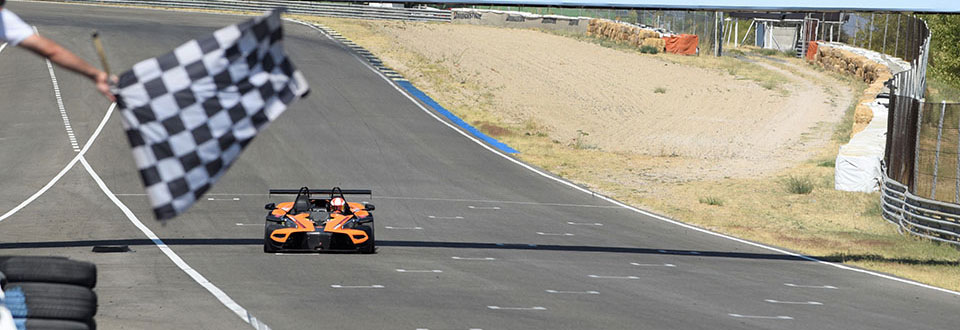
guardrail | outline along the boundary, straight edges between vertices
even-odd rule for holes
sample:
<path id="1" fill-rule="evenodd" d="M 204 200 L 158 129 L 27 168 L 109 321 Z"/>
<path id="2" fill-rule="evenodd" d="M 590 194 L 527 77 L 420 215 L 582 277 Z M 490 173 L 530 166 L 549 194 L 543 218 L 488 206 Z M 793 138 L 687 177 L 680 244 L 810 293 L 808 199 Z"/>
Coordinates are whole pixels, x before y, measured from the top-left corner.
<path id="1" fill-rule="evenodd" d="M 442 10 L 430 8 L 401 8 L 366 6 L 362 5 L 324 3 L 307 1 L 286 1 L 282 0 L 266 1 L 210 0 L 146 0 L 142 1 L 124 0 L 48 0 L 52 1 L 74 3 L 91 3 L 109 5 L 151 6 L 160 7 L 198 9 L 251 11 L 260 12 L 265 11 L 278 7 L 286 7 L 288 13 L 331 17 L 369 19 L 400 20 L 415 21 L 433 21 L 448 22 L 452 20 L 452 12 L 448 10 Z"/>
<path id="2" fill-rule="evenodd" d="M 881 203 L 882 217 L 886 220 L 898 225 L 901 231 L 905 230 L 914 235 L 941 242 L 960 245 L 960 205 L 941 202 L 917 196 L 909 192 L 907 186 L 889 178 L 884 170 L 882 175 L 881 194 Z"/>

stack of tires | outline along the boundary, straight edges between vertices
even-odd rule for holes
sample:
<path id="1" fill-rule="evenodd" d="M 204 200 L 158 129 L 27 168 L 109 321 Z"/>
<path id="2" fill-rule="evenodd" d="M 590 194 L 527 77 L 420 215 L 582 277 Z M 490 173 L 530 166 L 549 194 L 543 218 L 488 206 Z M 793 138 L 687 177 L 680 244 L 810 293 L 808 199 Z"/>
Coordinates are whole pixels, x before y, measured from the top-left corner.
<path id="1" fill-rule="evenodd" d="M 96 266 L 92 263 L 73 260 L 61 257 L 0 257 L 0 278 L 5 278 L 1 284 L 4 304 L 9 311 L 18 330 L 86 330 L 95 329 L 94 315 L 97 309 L 97 296 L 92 290 L 96 284 L 97 275 Z"/>

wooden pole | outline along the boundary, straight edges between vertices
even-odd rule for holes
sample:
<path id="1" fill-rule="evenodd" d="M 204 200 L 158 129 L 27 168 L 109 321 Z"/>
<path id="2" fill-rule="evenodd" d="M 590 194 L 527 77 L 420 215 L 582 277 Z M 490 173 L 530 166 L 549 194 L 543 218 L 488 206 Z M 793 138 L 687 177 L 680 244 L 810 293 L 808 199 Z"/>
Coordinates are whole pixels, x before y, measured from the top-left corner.
<path id="1" fill-rule="evenodd" d="M 101 41 L 99 37 L 99 33 L 95 31 L 92 35 L 93 44 L 100 59 L 101 63 L 103 69 L 109 77 L 111 75 L 109 66 L 106 58 L 104 49 Z"/>

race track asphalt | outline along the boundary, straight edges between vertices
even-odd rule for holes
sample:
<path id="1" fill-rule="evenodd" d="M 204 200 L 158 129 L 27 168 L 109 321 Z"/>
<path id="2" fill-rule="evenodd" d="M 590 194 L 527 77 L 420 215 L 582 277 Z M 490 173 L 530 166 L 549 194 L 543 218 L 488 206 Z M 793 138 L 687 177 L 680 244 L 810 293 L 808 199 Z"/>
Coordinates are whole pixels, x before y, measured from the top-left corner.
<path id="1" fill-rule="evenodd" d="M 0 255 L 62 255 L 98 263 L 99 325 L 102 329 L 240 329 L 251 327 L 159 250 L 95 182 L 95 173 L 125 206 L 190 267 L 253 316 L 274 329 L 329 328 L 378 329 L 955 329 L 960 296 L 856 271 L 842 269 L 698 231 L 626 209 L 531 171 L 467 138 L 430 115 L 345 48 L 311 28 L 287 22 L 285 40 L 287 51 L 312 85 L 312 94 L 292 106 L 256 139 L 207 197 L 185 214 L 165 224 L 154 222 L 117 115 L 113 114 L 83 157 L 90 165 L 89 172 L 77 161 L 48 189 L 42 189 L 79 155 L 71 146 L 44 60 L 20 49 L 8 47 L 0 53 L 0 212 L 7 213 L 41 190 L 37 198 L 0 222 Z M 129 68 L 134 62 L 164 53 L 183 42 L 244 19 L 236 16 L 11 1 L 7 6 L 47 35 L 96 64 L 89 34 L 100 29 L 112 68 Z M 315 188 L 341 187 L 373 190 L 375 195 L 355 197 L 376 204 L 378 254 L 264 254 L 262 248 L 264 204 L 290 197 L 266 195 L 269 188 L 298 188 L 305 185 Z M 83 77 L 55 68 L 65 110 L 80 147 L 88 143 L 110 106 Z M 128 244 L 134 252 L 105 254 L 90 252 L 93 245 Z"/>

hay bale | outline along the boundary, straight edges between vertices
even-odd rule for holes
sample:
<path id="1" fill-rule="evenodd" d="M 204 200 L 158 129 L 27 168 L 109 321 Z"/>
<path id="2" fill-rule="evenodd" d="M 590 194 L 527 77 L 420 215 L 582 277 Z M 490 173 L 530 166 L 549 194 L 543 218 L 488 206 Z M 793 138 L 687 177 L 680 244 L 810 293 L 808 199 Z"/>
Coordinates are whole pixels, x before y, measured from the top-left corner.
<path id="1" fill-rule="evenodd" d="M 648 46 L 656 48 L 658 52 L 662 53 L 665 52 L 666 41 L 660 38 L 644 38 L 641 47 L 644 46 Z"/>

